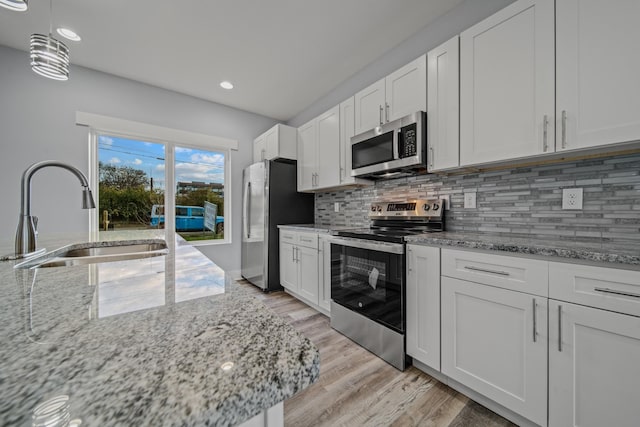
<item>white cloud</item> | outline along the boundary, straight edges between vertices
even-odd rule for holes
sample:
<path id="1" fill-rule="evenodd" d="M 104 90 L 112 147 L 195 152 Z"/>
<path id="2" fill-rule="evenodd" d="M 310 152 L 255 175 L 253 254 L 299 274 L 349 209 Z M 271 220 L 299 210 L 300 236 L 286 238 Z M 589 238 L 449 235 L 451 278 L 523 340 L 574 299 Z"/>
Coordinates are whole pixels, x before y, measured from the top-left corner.
<path id="1" fill-rule="evenodd" d="M 176 175 L 176 180 L 182 182 L 198 181 L 211 182 L 224 182 L 224 168 L 205 164 L 181 163 L 176 163 L 175 167 Z"/>
<path id="2" fill-rule="evenodd" d="M 180 147 L 175 147 L 175 152 L 178 153 L 189 153 L 193 151 L 192 149 Z"/>
<path id="3" fill-rule="evenodd" d="M 136 165 L 141 165 L 143 163 L 142 160 L 141 160 L 137 158 L 133 161 L 131 162 Z"/>
<path id="4" fill-rule="evenodd" d="M 117 164 L 121 163 L 121 160 L 117 157 L 112 157 L 109 161 L 110 164 Z"/>
<path id="5" fill-rule="evenodd" d="M 156 165 L 155 169 L 158 171 L 164 171 L 165 169 L 165 164 L 163 163 L 161 164 Z"/>
<path id="6" fill-rule="evenodd" d="M 112 146 L 114 141 L 113 140 L 111 137 L 101 135 L 100 137 L 99 135 L 99 143 L 110 146 Z"/>
<path id="7" fill-rule="evenodd" d="M 206 163 L 210 165 L 223 166 L 224 162 L 224 154 L 218 153 L 204 154 L 206 153 L 196 153 L 191 156 L 191 161 L 199 163 Z"/>

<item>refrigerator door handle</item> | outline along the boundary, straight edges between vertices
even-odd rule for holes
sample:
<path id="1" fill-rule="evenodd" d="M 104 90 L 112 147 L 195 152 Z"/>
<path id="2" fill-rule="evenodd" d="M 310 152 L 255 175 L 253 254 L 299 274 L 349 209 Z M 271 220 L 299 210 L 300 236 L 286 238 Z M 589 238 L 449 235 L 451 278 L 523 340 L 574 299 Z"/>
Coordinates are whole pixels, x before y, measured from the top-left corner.
<path id="1" fill-rule="evenodd" d="M 249 214 L 250 216 L 249 208 L 249 204 L 248 200 L 250 196 L 251 183 L 247 182 L 244 189 L 243 208 L 243 225 L 245 232 L 245 236 L 247 239 L 250 238 L 250 231 L 249 227 L 250 223 Z"/>

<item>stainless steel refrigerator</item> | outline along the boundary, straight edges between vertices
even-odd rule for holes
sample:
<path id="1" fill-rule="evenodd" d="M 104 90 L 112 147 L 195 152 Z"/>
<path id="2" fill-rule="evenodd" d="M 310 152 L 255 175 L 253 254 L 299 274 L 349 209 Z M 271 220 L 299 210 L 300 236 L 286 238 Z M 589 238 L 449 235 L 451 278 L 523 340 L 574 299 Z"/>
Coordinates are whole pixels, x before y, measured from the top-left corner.
<path id="1" fill-rule="evenodd" d="M 277 224 L 303 224 L 314 223 L 314 194 L 297 193 L 297 173 L 295 161 L 280 159 L 252 164 L 243 170 L 243 204 L 241 273 L 244 278 L 265 291 L 280 290 L 279 271 L 279 236 Z"/>

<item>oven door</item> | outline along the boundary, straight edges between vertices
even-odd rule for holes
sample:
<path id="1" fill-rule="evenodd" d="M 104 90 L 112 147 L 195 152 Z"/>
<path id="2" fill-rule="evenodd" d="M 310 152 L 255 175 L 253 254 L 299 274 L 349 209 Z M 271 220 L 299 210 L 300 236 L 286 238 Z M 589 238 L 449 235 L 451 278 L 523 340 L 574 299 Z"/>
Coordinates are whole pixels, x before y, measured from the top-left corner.
<path id="1" fill-rule="evenodd" d="M 405 300 L 404 253 L 404 245 L 398 244 L 365 240 L 344 238 L 333 238 L 331 245 L 331 299 L 335 302 L 372 320 L 388 327 L 400 333 L 404 333 Z"/>

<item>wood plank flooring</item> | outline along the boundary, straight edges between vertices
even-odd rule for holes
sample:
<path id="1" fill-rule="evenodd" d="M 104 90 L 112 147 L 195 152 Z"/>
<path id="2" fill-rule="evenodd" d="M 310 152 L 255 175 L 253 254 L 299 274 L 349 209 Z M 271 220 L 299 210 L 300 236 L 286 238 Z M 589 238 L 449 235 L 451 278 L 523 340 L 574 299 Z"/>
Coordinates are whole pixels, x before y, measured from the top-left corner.
<path id="1" fill-rule="evenodd" d="M 245 280 L 238 282 L 253 290 L 254 295 L 306 336 L 319 348 L 321 360 L 321 374 L 317 382 L 284 403 L 285 426 L 410 426 L 453 427 L 480 426 L 484 427 L 515 426 L 510 422 L 485 408 L 412 366 L 404 372 L 399 371 L 331 328 L 328 318 L 284 292 L 265 294 Z"/>

